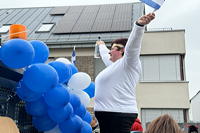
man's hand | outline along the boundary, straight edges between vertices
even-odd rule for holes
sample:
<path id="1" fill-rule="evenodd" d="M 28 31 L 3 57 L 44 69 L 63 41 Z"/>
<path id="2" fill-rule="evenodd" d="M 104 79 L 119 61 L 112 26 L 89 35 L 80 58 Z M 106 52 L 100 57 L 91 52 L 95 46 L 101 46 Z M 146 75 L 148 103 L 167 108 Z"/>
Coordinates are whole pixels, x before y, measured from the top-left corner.
<path id="1" fill-rule="evenodd" d="M 98 45 L 103 45 L 101 44 L 105 45 L 105 42 L 103 41 L 96 41 L 97 46 Z"/>
<path id="2" fill-rule="evenodd" d="M 137 22 L 138 24 L 143 25 L 149 24 L 155 17 L 155 13 L 150 13 L 148 14 L 143 16 L 138 19 Z"/>

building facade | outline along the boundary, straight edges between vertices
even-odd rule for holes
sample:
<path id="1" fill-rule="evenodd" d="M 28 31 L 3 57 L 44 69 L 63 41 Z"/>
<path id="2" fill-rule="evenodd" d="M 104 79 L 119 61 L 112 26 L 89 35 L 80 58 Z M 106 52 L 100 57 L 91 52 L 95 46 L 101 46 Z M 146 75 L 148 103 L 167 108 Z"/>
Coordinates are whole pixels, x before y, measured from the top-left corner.
<path id="1" fill-rule="evenodd" d="M 189 103 L 188 98 L 189 100 L 188 89 L 188 82 L 186 81 L 185 72 L 184 60 L 185 54 L 185 34 L 184 30 L 175 30 L 171 31 L 166 31 L 162 32 L 158 31 L 150 32 L 146 32 L 143 41 L 141 55 L 142 66 L 143 72 L 141 76 L 140 82 L 137 87 L 138 108 L 140 109 L 140 116 L 145 128 L 145 124 L 162 114 L 168 113 L 173 116 L 174 119 L 179 123 L 186 123 L 189 117 L 188 115 Z"/>
<path id="2" fill-rule="evenodd" d="M 49 61 L 61 57 L 66 57 L 70 59 L 73 47 L 76 46 L 76 60 L 79 71 L 88 73 L 94 81 L 97 74 L 105 67 L 101 60 L 93 57 L 95 43 L 99 35 L 105 41 L 107 46 L 109 47 L 112 40 L 129 36 L 133 24 L 136 19 L 145 13 L 144 5 L 140 3 L 129 3 L 125 4 L 100 5 L 84 6 L 74 6 L 52 7 L 30 8 L 4 9 L 0 9 L 0 33 L 2 36 L 2 42 L 6 42 L 8 40 L 7 36 L 10 23 L 11 24 L 22 24 L 28 27 L 28 40 L 40 40 L 46 43 L 50 50 Z M 180 124 L 188 121 L 189 98 L 188 87 L 188 82 L 186 81 L 185 66 L 184 58 L 186 53 L 185 48 L 185 30 L 149 31 L 146 30 L 142 44 L 141 59 L 143 72 L 139 83 L 137 86 L 137 97 L 139 112 L 139 117 L 141 118 L 144 128 L 148 122 L 149 122 L 162 114 L 167 113 L 171 114 Z"/>

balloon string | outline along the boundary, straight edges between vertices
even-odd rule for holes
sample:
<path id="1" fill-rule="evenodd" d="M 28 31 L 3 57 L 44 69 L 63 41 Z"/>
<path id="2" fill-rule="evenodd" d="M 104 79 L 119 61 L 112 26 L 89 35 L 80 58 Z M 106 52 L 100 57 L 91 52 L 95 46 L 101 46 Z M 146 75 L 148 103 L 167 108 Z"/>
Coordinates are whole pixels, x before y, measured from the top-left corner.
<path id="1" fill-rule="evenodd" d="M 14 33 L 7 35 L 5 35 L 0 37 L 1 39 L 4 38 L 8 37 L 12 35 L 15 35 L 21 33 L 28 32 L 28 30 L 24 31 Z"/>

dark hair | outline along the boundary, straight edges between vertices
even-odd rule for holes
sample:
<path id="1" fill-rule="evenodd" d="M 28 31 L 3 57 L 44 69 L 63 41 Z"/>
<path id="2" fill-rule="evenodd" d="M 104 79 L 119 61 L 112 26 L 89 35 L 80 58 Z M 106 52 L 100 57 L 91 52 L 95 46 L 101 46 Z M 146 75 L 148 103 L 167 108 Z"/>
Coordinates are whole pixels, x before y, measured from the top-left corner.
<path id="1" fill-rule="evenodd" d="M 164 115 L 163 115 L 152 121 L 148 126 L 145 132 L 146 133 L 183 133 L 180 128 L 179 126 L 173 118 L 167 114 L 166 114 Z"/>
<path id="2" fill-rule="evenodd" d="M 193 133 L 191 132 L 198 133 L 198 128 L 194 125 L 190 125 L 188 129 L 188 133 Z"/>
<path id="3" fill-rule="evenodd" d="M 111 44 L 111 49 L 113 45 L 114 44 L 122 44 L 124 47 L 124 49 L 128 40 L 127 38 L 121 38 L 119 39 L 113 40 Z M 121 50 L 123 48 L 116 46 L 117 48 L 117 50 Z M 124 52 L 121 54 L 124 55 Z"/>
<path id="4" fill-rule="evenodd" d="M 111 48 L 113 44 L 121 44 L 125 47 L 128 39 L 126 38 L 122 38 L 114 40 L 113 40 L 111 44 Z"/>

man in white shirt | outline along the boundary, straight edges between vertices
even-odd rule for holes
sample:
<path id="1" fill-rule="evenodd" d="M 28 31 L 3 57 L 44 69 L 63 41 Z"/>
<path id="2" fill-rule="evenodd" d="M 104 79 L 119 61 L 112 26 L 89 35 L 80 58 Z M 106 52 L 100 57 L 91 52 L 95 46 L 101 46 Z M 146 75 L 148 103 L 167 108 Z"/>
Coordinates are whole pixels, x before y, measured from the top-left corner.
<path id="1" fill-rule="evenodd" d="M 135 90 L 137 82 L 138 82 L 141 71 L 141 65 L 139 57 L 140 55 L 141 45 L 143 33 L 144 33 L 145 25 L 150 23 L 155 17 L 155 13 L 150 13 L 143 16 L 138 19 L 135 23 L 131 33 L 128 39 L 124 38 L 118 39 L 113 41 L 111 45 L 111 50 L 108 50 L 103 41 L 96 41 L 99 46 L 100 54 L 103 61 L 107 67 L 102 71 L 98 74 L 95 80 L 95 104 L 94 108 L 96 117 L 99 123 L 101 133 L 130 133 L 130 129 L 132 124 L 135 120 L 137 118 L 138 112 L 136 100 L 136 94 Z"/>

